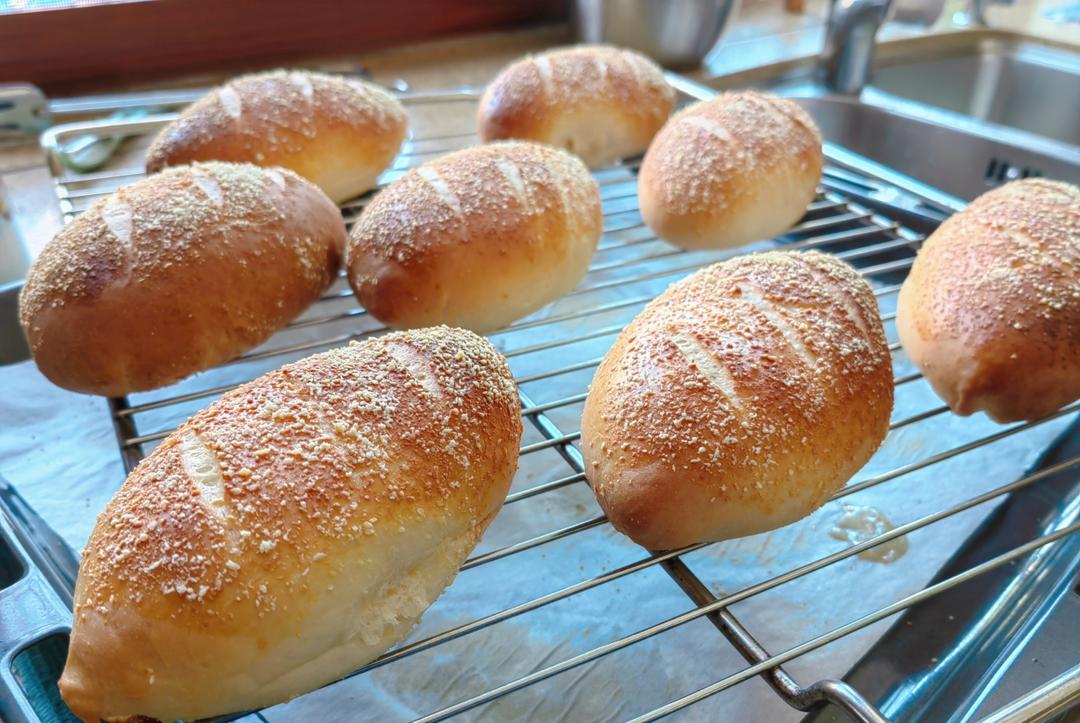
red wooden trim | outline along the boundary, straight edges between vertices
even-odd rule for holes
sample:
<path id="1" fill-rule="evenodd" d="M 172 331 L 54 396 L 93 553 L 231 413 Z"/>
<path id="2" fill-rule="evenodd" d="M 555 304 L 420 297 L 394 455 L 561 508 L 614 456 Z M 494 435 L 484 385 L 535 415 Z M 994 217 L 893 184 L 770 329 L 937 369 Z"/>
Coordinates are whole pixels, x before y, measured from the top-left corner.
<path id="1" fill-rule="evenodd" d="M 159 77 L 181 71 L 185 73 L 271 63 L 308 57 L 360 52 L 432 37 L 566 19 L 566 0 L 134 0 L 109 4 L 0 14 L 0 81 L 31 81 L 53 92 L 64 88 Z"/>

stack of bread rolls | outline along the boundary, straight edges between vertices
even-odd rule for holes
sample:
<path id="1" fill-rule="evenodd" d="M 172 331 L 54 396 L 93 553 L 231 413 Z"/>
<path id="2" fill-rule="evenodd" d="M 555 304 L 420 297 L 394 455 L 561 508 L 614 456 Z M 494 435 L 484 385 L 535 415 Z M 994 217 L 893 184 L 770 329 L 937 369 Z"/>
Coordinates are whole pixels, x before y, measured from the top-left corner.
<path id="1" fill-rule="evenodd" d="M 59 386 L 113 396 L 160 387 L 227 360 L 262 342 L 325 292 L 343 260 L 359 303 L 388 326 L 412 328 L 288 364 L 225 395 L 172 433 L 135 469 L 100 517 L 80 564 L 69 656 L 59 689 L 71 709 L 86 721 L 137 715 L 195 719 L 272 705 L 327 683 L 371 661 L 403 638 L 451 580 L 501 506 L 516 467 L 522 427 L 517 390 L 505 359 L 475 333 L 498 329 L 569 292 L 585 275 L 603 229 L 600 190 L 587 168 L 645 152 L 638 189 L 642 219 L 663 239 L 688 249 L 731 247 L 780 234 L 799 219 L 814 196 L 823 163 L 821 136 L 811 119 L 791 101 L 756 92 L 726 93 L 670 117 L 675 95 L 656 65 L 633 51 L 586 45 L 531 56 L 508 67 L 485 90 L 476 119 L 481 140 L 498 142 L 445 155 L 405 174 L 370 201 L 349 237 L 334 203 L 370 190 L 408 134 L 405 111 L 391 95 L 369 84 L 315 73 L 279 71 L 237 78 L 190 107 L 154 141 L 146 161 L 151 176 L 100 201 L 55 237 L 31 268 L 21 298 L 20 317 L 39 368 Z M 648 549 L 670 549 L 770 530 L 812 513 L 865 464 L 887 434 L 893 399 L 892 363 L 873 291 L 854 269 L 824 254 L 769 252 L 707 266 L 657 297 L 620 334 L 596 372 L 583 409 L 581 443 L 588 479 L 612 525 Z M 984 408 L 997 420 L 1034 419 L 1080 396 L 1080 189 L 1033 179 L 990 192 L 929 238 L 900 294 L 897 322 L 904 348 L 960 415 Z"/>

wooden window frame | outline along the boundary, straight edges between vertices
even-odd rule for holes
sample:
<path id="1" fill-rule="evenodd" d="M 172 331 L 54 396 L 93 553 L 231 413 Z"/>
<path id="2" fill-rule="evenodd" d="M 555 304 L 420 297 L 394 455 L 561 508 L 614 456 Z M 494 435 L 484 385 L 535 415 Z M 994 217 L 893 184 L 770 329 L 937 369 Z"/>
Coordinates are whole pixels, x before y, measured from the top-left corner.
<path id="1" fill-rule="evenodd" d="M 92 5 L 0 13 L 0 81 L 30 81 L 52 93 L 185 73 L 232 69 L 335 55 L 354 54 L 435 37 L 565 20 L 568 16 L 566 0 L 130 0 Z"/>

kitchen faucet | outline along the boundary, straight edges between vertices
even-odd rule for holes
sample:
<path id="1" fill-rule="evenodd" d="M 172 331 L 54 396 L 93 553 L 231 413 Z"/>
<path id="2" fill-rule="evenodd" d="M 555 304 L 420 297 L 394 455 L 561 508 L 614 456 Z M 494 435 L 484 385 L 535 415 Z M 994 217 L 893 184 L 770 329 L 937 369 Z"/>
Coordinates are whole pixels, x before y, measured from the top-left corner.
<path id="1" fill-rule="evenodd" d="M 832 0 L 826 27 L 825 41 L 822 56 L 825 73 L 825 84 L 828 89 L 840 93 L 858 95 L 868 82 L 875 43 L 875 37 L 889 10 L 892 0 Z"/>
<path id="2" fill-rule="evenodd" d="M 825 85 L 830 91 L 858 96 L 869 80 L 877 32 L 893 7 L 894 0 L 832 0 L 826 25 L 825 41 L 821 57 L 825 75 Z M 895 0 L 896 7 L 893 19 L 926 27 L 932 25 L 939 15 L 944 3 L 931 0 Z M 966 0 L 964 8 L 953 15 L 952 24 L 956 27 L 987 27 L 986 5 L 1012 5 L 1016 0 Z"/>

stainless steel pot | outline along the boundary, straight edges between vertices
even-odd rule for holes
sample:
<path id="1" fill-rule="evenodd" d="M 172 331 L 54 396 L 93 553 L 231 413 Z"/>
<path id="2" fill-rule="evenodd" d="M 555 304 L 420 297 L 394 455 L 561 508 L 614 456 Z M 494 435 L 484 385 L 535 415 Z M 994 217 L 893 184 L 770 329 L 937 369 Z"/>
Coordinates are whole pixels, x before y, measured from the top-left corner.
<path id="1" fill-rule="evenodd" d="M 667 67 L 682 68 L 698 65 L 719 40 L 725 28 L 737 13 L 740 0 L 575 0 L 575 18 L 579 41 L 590 43 L 609 43 L 635 49 L 651 57 Z"/>

